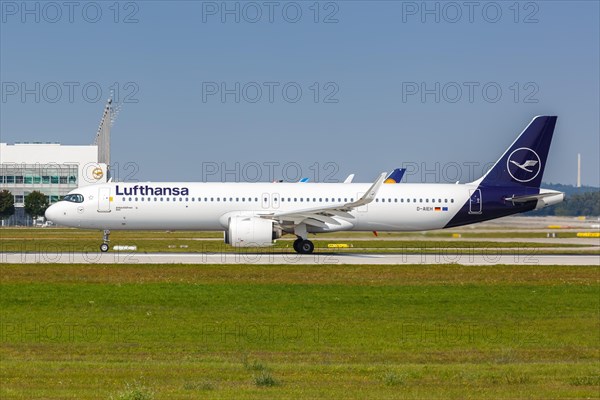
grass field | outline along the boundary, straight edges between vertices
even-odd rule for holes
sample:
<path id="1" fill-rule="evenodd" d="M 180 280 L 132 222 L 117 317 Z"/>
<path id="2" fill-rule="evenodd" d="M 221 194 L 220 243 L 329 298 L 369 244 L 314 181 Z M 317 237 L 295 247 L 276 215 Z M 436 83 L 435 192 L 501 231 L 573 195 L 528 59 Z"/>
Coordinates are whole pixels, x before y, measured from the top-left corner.
<path id="1" fill-rule="evenodd" d="M 594 240 L 595 248 L 591 248 L 589 242 L 582 240 L 581 244 L 543 241 L 546 237 L 546 232 L 517 232 L 512 236 L 508 236 L 511 232 L 470 232 L 460 233 L 465 237 L 451 239 L 451 233 L 435 231 L 426 233 L 382 233 L 380 238 L 375 238 L 372 233 L 358 232 L 349 232 L 325 234 L 312 237 L 317 252 L 330 250 L 327 244 L 343 242 L 348 248 L 335 250 L 345 252 L 372 252 L 413 253 L 436 252 L 440 249 L 462 250 L 467 251 L 477 249 L 504 249 L 508 252 L 513 252 L 517 249 L 528 251 L 534 248 L 533 254 L 552 253 L 556 252 L 565 253 L 600 254 L 600 241 Z M 70 229 L 10 229 L 2 228 L 0 232 L 0 252 L 22 253 L 33 252 L 45 253 L 64 252 L 98 252 L 102 234 L 98 231 Z M 223 243 L 222 232 L 199 232 L 131 231 L 116 231 L 111 234 L 111 245 L 136 245 L 139 252 L 247 252 L 247 249 L 237 249 Z M 289 235 L 277 241 L 272 250 L 294 253 L 292 245 L 294 237 Z M 575 232 L 563 232 L 559 234 L 561 238 L 575 238 Z M 518 239 L 534 239 L 539 238 L 541 242 L 521 241 Z M 511 237 L 512 241 L 497 241 Z"/>
<path id="2" fill-rule="evenodd" d="M 428 266 L 258 265 L 5 265 L 0 265 L 0 399 L 197 399 L 350 398 L 363 399 L 600 398 L 600 267 L 524 266 L 469 267 L 453 265 Z"/>

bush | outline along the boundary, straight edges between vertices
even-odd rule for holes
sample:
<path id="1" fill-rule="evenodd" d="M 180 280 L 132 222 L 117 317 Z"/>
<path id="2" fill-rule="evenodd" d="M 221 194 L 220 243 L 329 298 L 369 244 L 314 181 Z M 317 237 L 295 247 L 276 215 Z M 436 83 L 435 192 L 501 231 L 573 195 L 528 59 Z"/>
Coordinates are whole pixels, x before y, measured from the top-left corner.
<path id="1" fill-rule="evenodd" d="M 272 376 L 269 372 L 265 371 L 264 371 L 259 375 L 254 377 L 254 382 L 256 386 L 261 387 L 271 387 L 275 386 L 279 384 Z"/>

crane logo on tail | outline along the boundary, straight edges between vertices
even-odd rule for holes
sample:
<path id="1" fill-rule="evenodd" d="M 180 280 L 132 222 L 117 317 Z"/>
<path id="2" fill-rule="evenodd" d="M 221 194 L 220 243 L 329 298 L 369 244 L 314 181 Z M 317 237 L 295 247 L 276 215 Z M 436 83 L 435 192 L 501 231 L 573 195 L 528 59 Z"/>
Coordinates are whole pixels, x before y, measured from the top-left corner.
<path id="1" fill-rule="evenodd" d="M 541 162 L 540 158 L 536 152 L 529 148 L 523 147 L 515 150 L 510 154 L 507 160 L 507 170 L 512 178 L 516 181 L 526 183 L 536 178 L 541 169 Z"/>

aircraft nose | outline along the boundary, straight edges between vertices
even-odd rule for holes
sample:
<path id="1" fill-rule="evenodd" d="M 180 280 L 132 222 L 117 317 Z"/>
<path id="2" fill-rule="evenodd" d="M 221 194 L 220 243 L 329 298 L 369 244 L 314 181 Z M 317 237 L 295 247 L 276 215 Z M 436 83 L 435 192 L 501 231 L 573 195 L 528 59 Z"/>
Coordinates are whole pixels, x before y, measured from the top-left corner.
<path id="1" fill-rule="evenodd" d="M 61 213 L 59 204 L 52 204 L 45 212 L 45 216 L 46 220 L 53 221 L 51 222 L 57 223 L 59 218 L 62 213 Z"/>

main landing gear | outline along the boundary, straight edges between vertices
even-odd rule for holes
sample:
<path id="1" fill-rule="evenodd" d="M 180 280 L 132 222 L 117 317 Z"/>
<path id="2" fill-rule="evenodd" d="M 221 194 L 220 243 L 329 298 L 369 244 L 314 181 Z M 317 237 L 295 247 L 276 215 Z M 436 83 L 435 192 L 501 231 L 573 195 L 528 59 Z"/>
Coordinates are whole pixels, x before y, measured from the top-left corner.
<path id="1" fill-rule="evenodd" d="M 107 252 L 109 249 L 109 241 L 110 230 L 104 230 L 103 233 L 103 242 L 100 246 L 100 251 L 103 252 Z"/>
<path id="2" fill-rule="evenodd" d="M 303 254 L 311 254 L 314 250 L 314 245 L 311 241 L 306 239 L 299 238 L 294 241 L 293 246 L 294 250 L 298 253 Z"/>

